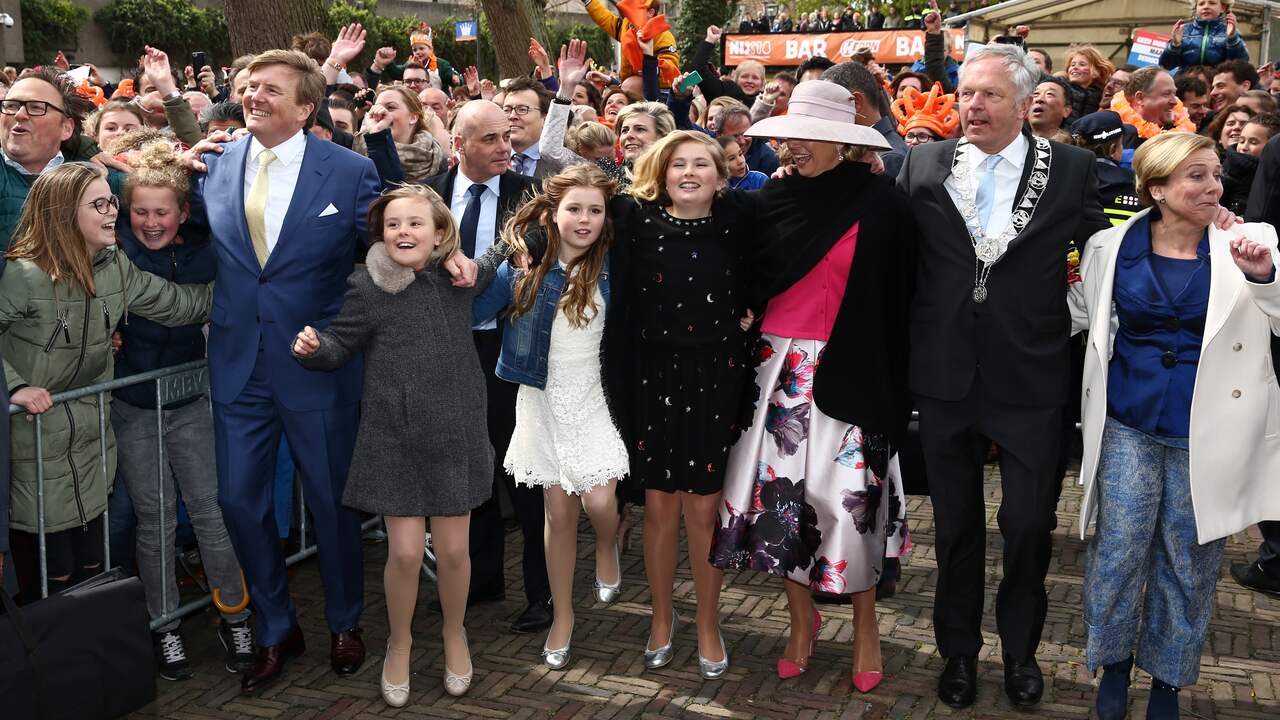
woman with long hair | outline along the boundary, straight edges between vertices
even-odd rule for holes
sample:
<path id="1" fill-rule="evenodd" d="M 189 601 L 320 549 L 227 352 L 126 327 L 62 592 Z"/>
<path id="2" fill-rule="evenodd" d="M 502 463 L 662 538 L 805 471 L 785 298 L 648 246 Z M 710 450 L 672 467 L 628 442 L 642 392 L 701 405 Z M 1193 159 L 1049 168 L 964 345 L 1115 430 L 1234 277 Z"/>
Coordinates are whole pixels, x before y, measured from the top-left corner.
<path id="1" fill-rule="evenodd" d="M 403 182 L 420 183 L 446 169 L 447 150 L 450 146 L 449 137 L 435 113 L 425 111 L 417 95 L 404 85 L 396 84 L 379 88 L 375 103 L 365 114 L 361 131 L 354 137 L 352 150 L 369 157 L 371 144 L 385 145 L 390 141 L 392 151 L 398 156 L 403 173 Z"/>
<path id="2" fill-rule="evenodd" d="M 517 253 L 527 252 L 524 237 L 531 232 L 546 240 L 546 249 L 529 272 L 518 272 L 509 261 L 500 266 L 494 284 L 474 302 L 473 319 L 476 325 L 503 314 L 503 346 L 496 371 L 499 378 L 519 384 L 515 427 L 503 465 L 516 483 L 542 489 L 545 503 L 545 551 L 554 618 L 542 650 L 543 663 L 552 670 L 564 669 L 570 661 L 574 620 L 573 576 L 576 563 L 579 514 L 584 508 L 595 531 L 595 599 L 608 605 L 618 598 L 622 583 L 618 541 L 619 516 L 615 492 L 618 481 L 628 473 L 628 455 L 620 420 L 626 417 L 623 327 L 623 284 L 614 281 L 613 230 L 607 208 L 616 184 L 594 165 L 576 165 L 546 180 L 542 191 L 519 209 L 503 233 Z"/>
<path id="3" fill-rule="evenodd" d="M 103 567 L 102 516 L 116 468 L 116 443 L 110 422 L 100 427 L 99 418 L 110 415 L 108 396 L 94 395 L 53 405 L 51 394 L 113 379 L 112 331 L 130 313 L 173 327 L 206 321 L 211 305 L 211 285 L 178 285 L 140 270 L 115 246 L 119 204 L 100 166 L 72 161 L 41 174 L 31 186 L 0 281 L 0 345 L 12 394 L 9 400 L 32 414 L 42 414 L 43 492 L 49 592 L 54 593 L 92 575 Z M 11 432 L 11 523 L 14 530 L 37 533 L 36 448 L 34 425 L 22 423 Z M 106 463 L 99 454 L 100 442 L 105 444 Z"/>
<path id="4" fill-rule="evenodd" d="M 1215 142 L 1217 151 L 1221 154 L 1234 148 L 1238 142 L 1242 131 L 1250 119 L 1256 115 L 1252 108 L 1242 104 L 1234 104 L 1225 108 L 1215 116 L 1204 131 L 1204 135 L 1208 137 Z"/>
<path id="5" fill-rule="evenodd" d="M 1105 86 L 1115 71 L 1115 66 L 1101 52 L 1091 45 L 1076 45 L 1068 49 L 1065 59 L 1065 72 L 1071 94 L 1069 101 L 1074 117 L 1081 117 L 1099 110 Z"/>

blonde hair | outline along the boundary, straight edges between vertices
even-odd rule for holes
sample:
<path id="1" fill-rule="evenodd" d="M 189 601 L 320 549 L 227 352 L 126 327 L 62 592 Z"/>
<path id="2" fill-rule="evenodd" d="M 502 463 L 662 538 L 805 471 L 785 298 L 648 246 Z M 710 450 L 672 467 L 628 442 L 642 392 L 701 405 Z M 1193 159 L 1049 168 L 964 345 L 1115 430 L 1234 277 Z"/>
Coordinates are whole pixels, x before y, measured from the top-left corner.
<path id="1" fill-rule="evenodd" d="M 597 149 L 601 147 L 612 147 L 616 141 L 615 133 L 602 123 L 593 121 L 586 121 L 569 130 L 566 136 L 566 143 L 576 154 L 584 155 L 584 150 L 588 151 Z"/>
<path id="2" fill-rule="evenodd" d="M 129 164 L 132 169 L 126 176 L 122 201 L 126 206 L 131 202 L 133 191 L 139 187 L 166 188 L 172 190 L 180 208 L 185 208 L 188 203 L 187 199 L 190 188 L 190 179 L 184 168 L 180 166 L 177 152 L 169 140 L 159 140 L 142 146 L 140 150 L 129 158 Z"/>
<path id="3" fill-rule="evenodd" d="M 374 97 L 388 91 L 397 93 L 408 110 L 416 119 L 412 135 L 416 136 L 420 132 L 431 132 L 427 121 L 424 108 L 418 96 L 405 85 L 397 83 L 390 85 L 379 85 Z"/>
<path id="4" fill-rule="evenodd" d="M 727 111 L 731 109 L 742 109 L 750 112 L 746 105 L 732 96 L 724 95 L 715 98 L 709 102 L 699 119 L 699 124 L 707 128 L 710 121 L 711 112 L 712 108 L 721 108 L 721 116 Z"/>
<path id="5" fill-rule="evenodd" d="M 657 203 L 665 207 L 672 203 L 666 187 L 666 173 L 672 158 L 679 146 L 688 143 L 698 144 L 706 148 L 715 164 L 719 178 L 726 181 L 729 173 L 723 150 L 716 141 L 703 133 L 682 130 L 670 133 L 659 140 L 641 155 L 635 164 L 634 178 L 630 193 L 634 197 L 639 200 Z"/>
<path id="6" fill-rule="evenodd" d="M 674 117 L 666 105 L 658 102 L 648 101 L 629 104 L 620 110 L 614 122 L 615 131 L 620 135 L 625 121 L 634 115 L 646 115 L 654 121 L 656 135 L 660 138 L 675 130 L 675 122 Z"/>
<path id="7" fill-rule="evenodd" d="M 763 82 L 767 77 L 766 68 L 761 62 L 754 60 L 746 60 L 735 67 L 731 74 L 731 78 L 736 82 L 743 71 L 749 69 L 754 69 L 758 71 Z"/>
<path id="8" fill-rule="evenodd" d="M 13 243 L 5 257 L 9 259 L 28 259 L 50 276 L 55 283 L 66 280 L 76 283 L 89 297 L 95 294 L 92 257 L 80 229 L 77 215 L 85 191 L 94 180 L 107 178 L 105 169 L 89 162 L 68 162 L 40 175 L 31 186 L 13 237 Z"/>
<path id="9" fill-rule="evenodd" d="M 250 74 L 259 69 L 275 65 L 283 65 L 294 71 L 296 82 L 295 90 L 297 105 L 309 104 L 313 105 L 312 116 L 317 111 L 324 96 L 325 88 L 325 80 L 315 60 L 299 50 L 271 49 L 254 56 L 244 69 Z"/>
<path id="10" fill-rule="evenodd" d="M 84 119 L 84 134 L 97 139 L 99 126 L 103 117 L 109 113 L 118 112 L 125 112 L 134 116 L 141 126 L 146 126 L 147 122 L 140 108 L 134 102 L 117 99 L 112 100 L 93 111 Z"/>
<path id="11" fill-rule="evenodd" d="M 421 201 L 429 206 L 438 241 L 437 246 L 427 260 L 428 265 L 438 264 L 450 256 L 461 247 L 460 234 L 449 207 L 439 195 L 431 188 L 423 185 L 412 184 L 398 187 L 383 194 L 370 205 L 367 225 L 371 243 L 383 241 L 383 219 L 386 208 L 391 202 L 400 199 L 409 199 Z"/>
<path id="12" fill-rule="evenodd" d="M 561 239 L 554 215 L 569 191 L 576 188 L 590 188 L 601 192 L 606 208 L 606 217 L 600 235 L 587 252 L 571 261 L 565 269 L 566 285 L 561 295 L 561 306 L 572 327 L 585 327 L 600 311 L 594 300 L 594 292 L 613 238 L 613 224 L 607 213 L 609 200 L 618 185 L 594 164 L 578 164 L 544 181 L 542 190 L 522 206 L 508 222 L 504 231 L 504 237 L 517 253 L 528 252 L 523 238 L 532 228 L 541 227 L 547 240 L 546 250 L 540 262 L 528 272 L 519 276 L 513 290 L 513 298 L 508 317 L 515 318 L 533 309 L 546 274 L 558 261 Z"/>
<path id="13" fill-rule="evenodd" d="M 1069 48 L 1064 59 L 1064 67 L 1068 67 L 1073 57 L 1080 54 L 1087 61 L 1096 76 L 1095 81 L 1100 84 L 1105 85 L 1114 73 L 1116 68 L 1101 52 L 1091 45 L 1074 45 Z"/>
<path id="14" fill-rule="evenodd" d="M 1161 134 L 1147 140 L 1139 147 L 1133 157 L 1132 166 L 1136 176 L 1136 190 L 1142 203 L 1149 206 L 1156 204 L 1150 192 L 1151 187 L 1164 184 L 1190 155 L 1200 150 L 1215 150 L 1215 142 L 1210 138 L 1198 134 L 1177 132 Z"/>
<path id="15" fill-rule="evenodd" d="M 109 155 L 116 155 L 136 151 L 147 145 L 157 142 L 164 142 L 172 144 L 176 140 L 171 136 L 167 135 L 161 130 L 144 126 L 129 131 L 115 139 L 107 147 L 101 148 Z"/>

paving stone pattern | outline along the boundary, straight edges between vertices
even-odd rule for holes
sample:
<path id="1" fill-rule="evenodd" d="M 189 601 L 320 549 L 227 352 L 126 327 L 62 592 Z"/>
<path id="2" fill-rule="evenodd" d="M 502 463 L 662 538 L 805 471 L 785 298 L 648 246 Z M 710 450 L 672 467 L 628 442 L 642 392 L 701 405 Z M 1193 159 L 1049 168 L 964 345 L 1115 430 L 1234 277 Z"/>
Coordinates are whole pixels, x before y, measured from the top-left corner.
<path id="1" fill-rule="evenodd" d="M 935 569 L 931 507 L 927 498 L 913 497 L 908 504 L 915 548 L 895 597 L 878 605 L 886 679 L 874 692 L 863 696 L 851 687 L 852 627 L 849 606 L 823 606 L 824 624 L 808 673 L 790 681 L 778 681 L 773 664 L 785 646 L 788 618 L 778 579 L 752 572 L 726 574 L 721 604 L 724 634 L 733 661 L 726 679 L 704 682 L 697 672 L 693 584 L 686 567 L 677 574 L 676 600 L 682 620 L 673 663 L 658 671 L 645 671 L 640 655 L 648 633 L 649 610 L 639 530 L 623 560 L 625 586 L 618 604 L 599 606 L 591 595 L 594 537 L 585 522 L 580 537 L 573 659 L 567 671 L 550 672 L 539 662 L 544 635 L 510 635 L 508 625 L 523 609 L 517 533 L 508 534 L 508 601 L 472 609 L 467 624 L 476 674 L 470 694 L 457 700 L 443 693 L 440 618 L 426 609 L 435 587 L 424 581 L 415 627 L 411 704 L 399 710 L 384 705 L 378 689 L 386 620 L 381 576 L 385 545 L 366 545 L 366 607 L 363 620 L 370 657 L 355 676 L 337 677 L 330 669 L 318 570 L 314 560 L 295 569 L 290 581 L 309 648 L 279 683 L 256 696 L 241 696 L 238 678 L 224 671 L 214 630 L 217 616 L 209 612 L 186 620 L 184 631 L 197 675 L 184 683 L 160 682 L 158 702 L 133 717 L 186 719 L 291 718 L 303 719 L 442 718 L 776 718 L 782 720 L 872 720 L 910 718 L 1090 718 L 1095 680 L 1084 664 L 1085 629 L 1080 606 L 1086 547 L 1074 530 L 1081 495 L 1070 477 L 1059 508 L 1060 521 L 1048 578 L 1050 606 L 1039 654 L 1046 679 L 1045 699 L 1034 712 L 1014 711 L 1002 690 L 1002 669 L 992 607 L 1000 572 L 1001 543 L 995 522 L 1000 488 L 993 468 L 987 482 L 988 548 L 987 608 L 978 702 L 970 709 L 957 712 L 938 702 L 933 688 L 943 663 L 936 653 L 931 622 Z M 1239 588 L 1227 572 L 1229 564 L 1254 554 L 1259 539 L 1254 529 L 1230 539 L 1217 592 L 1217 609 L 1203 654 L 1200 684 L 1181 693 L 1184 719 L 1257 720 L 1280 718 L 1280 602 Z M 1149 678 L 1140 672 L 1131 699 L 1131 717 L 1144 718 Z"/>

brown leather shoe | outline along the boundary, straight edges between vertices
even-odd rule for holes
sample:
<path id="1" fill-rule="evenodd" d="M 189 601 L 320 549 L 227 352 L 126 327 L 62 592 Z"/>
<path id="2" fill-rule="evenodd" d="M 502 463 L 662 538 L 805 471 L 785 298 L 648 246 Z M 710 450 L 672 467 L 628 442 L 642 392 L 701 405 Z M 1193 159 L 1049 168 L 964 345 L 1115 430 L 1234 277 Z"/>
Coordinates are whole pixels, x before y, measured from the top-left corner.
<path id="1" fill-rule="evenodd" d="M 242 676 L 242 691 L 249 692 L 256 691 L 278 679 L 283 672 L 286 662 L 302 655 L 305 650 L 305 642 L 300 628 L 295 626 L 283 642 L 277 645 L 259 647 L 251 670 Z"/>
<path id="2" fill-rule="evenodd" d="M 365 659 L 366 651 L 361 636 L 362 631 L 359 627 L 347 631 L 331 634 L 331 664 L 334 671 L 341 675 L 353 674 L 357 671 Z"/>

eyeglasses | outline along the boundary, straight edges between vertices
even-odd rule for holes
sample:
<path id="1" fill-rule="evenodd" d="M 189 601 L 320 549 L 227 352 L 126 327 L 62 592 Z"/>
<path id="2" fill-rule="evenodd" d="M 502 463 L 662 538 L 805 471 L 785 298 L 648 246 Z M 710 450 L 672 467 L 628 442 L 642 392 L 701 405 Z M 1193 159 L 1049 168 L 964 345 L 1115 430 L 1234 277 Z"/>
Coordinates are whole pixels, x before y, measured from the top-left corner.
<path id="1" fill-rule="evenodd" d="M 925 143 L 932 142 L 934 138 L 932 134 L 928 132 L 920 133 L 916 133 L 912 132 L 905 135 L 904 140 L 909 145 L 915 145 Z"/>
<path id="2" fill-rule="evenodd" d="M 414 87 L 423 86 L 427 84 L 428 80 L 424 78 L 415 78 L 413 79 L 404 79 L 403 82 L 406 86 Z"/>
<path id="3" fill-rule="evenodd" d="M 108 197 L 96 199 L 86 205 L 94 208 L 100 215 L 107 215 L 111 209 L 119 210 L 120 204 L 117 196 L 113 195 Z"/>
<path id="4" fill-rule="evenodd" d="M 527 105 L 511 105 L 509 106 L 503 106 L 502 111 L 503 109 L 504 114 L 509 115 L 514 114 L 522 117 L 528 115 L 534 108 Z"/>
<path id="5" fill-rule="evenodd" d="M 33 100 L 3 99 L 0 103 L 0 112 L 7 115 L 16 115 L 25 106 L 28 115 L 34 117 L 44 116 L 51 109 L 63 115 L 69 115 L 65 110 L 45 101 Z"/>

